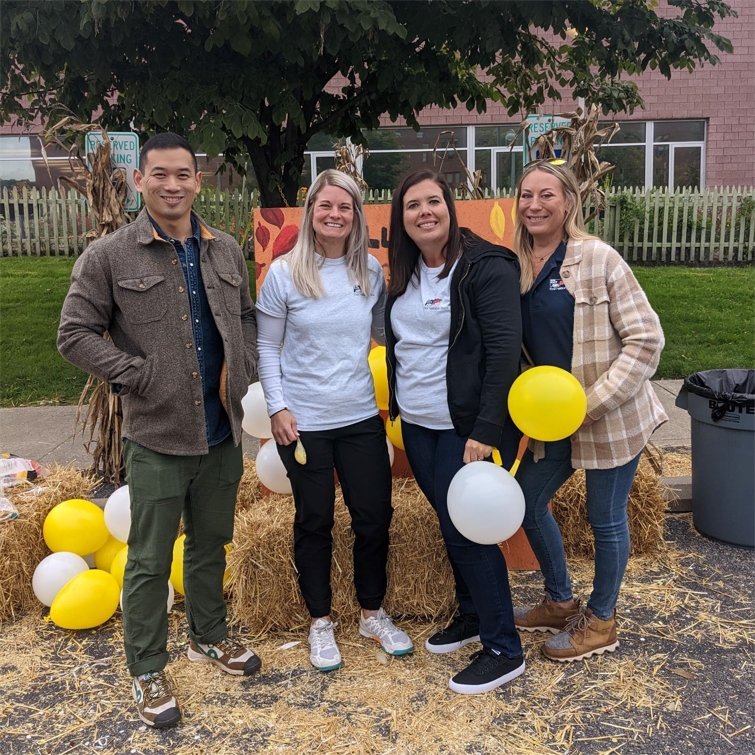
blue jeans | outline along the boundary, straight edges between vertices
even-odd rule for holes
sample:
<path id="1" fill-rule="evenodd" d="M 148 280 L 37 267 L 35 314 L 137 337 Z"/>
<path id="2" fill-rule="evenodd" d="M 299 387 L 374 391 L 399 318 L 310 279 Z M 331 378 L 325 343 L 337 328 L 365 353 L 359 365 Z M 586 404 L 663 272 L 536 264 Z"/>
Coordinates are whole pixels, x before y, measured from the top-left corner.
<path id="1" fill-rule="evenodd" d="M 641 454 L 622 466 L 609 469 L 586 469 L 587 515 L 595 540 L 595 567 L 592 592 L 587 605 L 597 618 L 606 620 L 613 615 L 629 555 L 630 544 L 627 511 L 627 502 Z M 530 450 L 526 451 L 517 475 L 517 479 L 524 493 L 526 505 L 523 527 L 543 573 L 546 592 L 553 601 L 566 601 L 573 597 L 564 551 L 562 536 L 548 505 L 552 497 L 574 472 L 571 462 L 571 443 L 568 439 L 545 444 L 545 458 L 535 463 Z"/>
<path id="2" fill-rule="evenodd" d="M 503 554 L 497 545 L 480 545 L 469 540 L 460 534 L 451 521 L 447 506 L 447 493 L 450 483 L 456 472 L 464 466 L 463 455 L 466 439 L 461 437 L 453 430 L 433 430 L 402 421 L 402 432 L 406 453 L 417 483 L 438 515 L 440 526 L 454 575 L 460 612 L 479 616 L 481 642 L 485 646 L 514 659 L 522 654 L 522 646 L 515 627 L 507 567 Z"/>

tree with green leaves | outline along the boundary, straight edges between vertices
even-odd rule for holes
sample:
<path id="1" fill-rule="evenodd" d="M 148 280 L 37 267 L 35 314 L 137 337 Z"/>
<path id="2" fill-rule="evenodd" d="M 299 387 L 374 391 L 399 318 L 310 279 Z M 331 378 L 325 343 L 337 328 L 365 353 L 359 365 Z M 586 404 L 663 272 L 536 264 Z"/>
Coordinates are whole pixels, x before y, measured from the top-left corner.
<path id="1" fill-rule="evenodd" d="M 337 0 L 142 0 L 138 2 L 99 0 L 4 0 L 0 5 L 0 42 L 6 62 L 2 72 L 0 118 L 47 119 L 59 103 L 86 121 L 94 115 L 112 131 L 132 125 L 144 135 L 167 129 L 185 134 L 199 151 L 220 154 L 236 167 L 253 166 L 264 206 L 294 205 L 308 141 L 321 133 L 363 142 L 363 130 L 375 130 L 383 113 L 417 128 L 419 111 L 429 105 L 483 112 L 489 99 L 503 103 L 510 115 L 534 108 L 564 88 L 609 112 L 631 111 L 642 103 L 636 86 L 627 77 L 655 67 L 665 75 L 717 61 L 716 52 L 731 50 L 730 42 L 713 32 L 714 21 L 734 13 L 723 0 L 666 0 L 672 14 L 658 12 L 656 0 Z"/>

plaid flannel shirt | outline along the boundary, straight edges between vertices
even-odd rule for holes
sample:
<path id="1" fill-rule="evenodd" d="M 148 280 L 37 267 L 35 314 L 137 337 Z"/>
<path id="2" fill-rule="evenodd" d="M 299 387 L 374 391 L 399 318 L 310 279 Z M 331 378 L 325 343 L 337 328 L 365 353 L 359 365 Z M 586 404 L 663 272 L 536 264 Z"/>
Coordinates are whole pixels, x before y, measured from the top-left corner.
<path id="1" fill-rule="evenodd" d="M 581 429 L 572 436 L 572 464 L 575 468 L 606 469 L 624 465 L 642 451 L 653 431 L 668 418 L 649 381 L 656 370 L 665 341 L 659 319 L 627 263 L 614 249 L 597 239 L 584 240 L 569 240 L 561 271 L 563 283 L 575 300 L 572 372 L 586 390 L 588 415 L 596 421 L 589 427 Z"/>

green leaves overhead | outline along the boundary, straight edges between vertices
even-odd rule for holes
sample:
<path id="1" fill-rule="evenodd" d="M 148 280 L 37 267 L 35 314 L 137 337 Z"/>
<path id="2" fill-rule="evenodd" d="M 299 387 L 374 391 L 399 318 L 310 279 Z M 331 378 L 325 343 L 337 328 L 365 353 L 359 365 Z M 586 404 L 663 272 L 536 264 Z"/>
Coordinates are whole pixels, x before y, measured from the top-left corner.
<path id="1" fill-rule="evenodd" d="M 730 42 L 711 31 L 714 21 L 732 13 L 722 0 L 667 0 L 673 15 L 659 16 L 652 0 L 324 0 L 142 0 L 133 3 L 98 0 L 5 0 L 0 5 L 0 46 L 10 64 L 2 68 L 0 116 L 32 120 L 61 102 L 85 120 L 97 114 L 110 129 L 127 128 L 130 121 L 144 135 L 167 128 L 185 134 L 196 148 L 211 155 L 221 152 L 238 167 L 253 165 L 265 205 L 294 203 L 307 142 L 319 133 L 362 139 L 361 130 L 376 128 L 383 113 L 417 127 L 417 115 L 428 104 L 484 112 L 488 98 L 502 102 L 512 117 L 558 95 L 563 86 L 610 111 L 631 110 L 641 104 L 635 85 L 626 77 L 654 66 L 667 75 L 705 62 L 716 63 L 716 51 L 730 51 Z M 574 40 L 565 34 L 570 28 L 579 32 Z"/>

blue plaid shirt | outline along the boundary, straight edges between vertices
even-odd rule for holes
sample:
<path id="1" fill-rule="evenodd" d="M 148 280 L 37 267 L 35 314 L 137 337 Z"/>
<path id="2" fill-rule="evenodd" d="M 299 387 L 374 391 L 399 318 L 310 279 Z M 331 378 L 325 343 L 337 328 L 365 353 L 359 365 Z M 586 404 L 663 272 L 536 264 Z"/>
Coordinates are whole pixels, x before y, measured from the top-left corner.
<path id="1" fill-rule="evenodd" d="M 194 342 L 202 381 L 207 440 L 209 446 L 217 445 L 228 437 L 231 432 L 230 422 L 220 400 L 220 377 L 224 356 L 223 343 L 208 303 L 200 267 L 200 227 L 196 218 L 192 215 L 192 236 L 186 239 L 184 243 L 166 235 L 154 220 L 150 217 L 153 226 L 160 237 L 174 246 L 186 280 L 192 321 Z"/>

